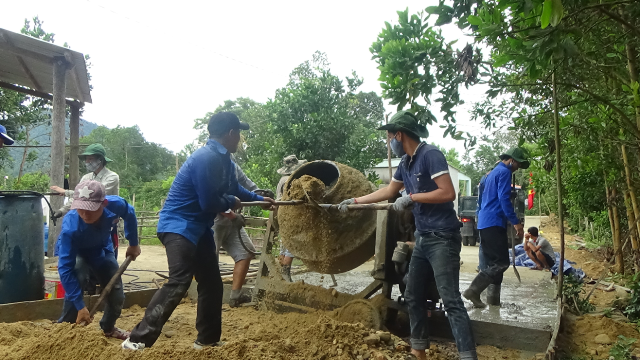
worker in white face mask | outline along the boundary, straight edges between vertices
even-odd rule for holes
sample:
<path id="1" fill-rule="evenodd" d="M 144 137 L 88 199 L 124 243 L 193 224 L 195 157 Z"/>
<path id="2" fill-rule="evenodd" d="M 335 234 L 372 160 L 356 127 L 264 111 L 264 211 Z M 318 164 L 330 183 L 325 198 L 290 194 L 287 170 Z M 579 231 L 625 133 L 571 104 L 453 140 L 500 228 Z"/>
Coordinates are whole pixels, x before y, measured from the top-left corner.
<path id="1" fill-rule="evenodd" d="M 119 195 L 119 175 L 106 167 L 107 163 L 113 161 L 106 156 L 106 151 L 102 144 L 91 144 L 86 148 L 84 152 L 79 155 L 80 161 L 83 162 L 88 173 L 81 178 L 80 182 L 87 180 L 93 180 L 98 181 L 104 185 L 105 189 L 105 195 Z M 65 215 L 70 210 L 71 204 L 71 200 L 65 205 L 54 213 L 54 218 L 59 218 Z M 72 199 L 74 190 L 66 190 L 57 186 L 52 186 L 50 189 Z M 112 238 L 114 246 L 114 251 L 117 259 L 118 241 L 118 236 L 115 224 L 112 233 Z"/>

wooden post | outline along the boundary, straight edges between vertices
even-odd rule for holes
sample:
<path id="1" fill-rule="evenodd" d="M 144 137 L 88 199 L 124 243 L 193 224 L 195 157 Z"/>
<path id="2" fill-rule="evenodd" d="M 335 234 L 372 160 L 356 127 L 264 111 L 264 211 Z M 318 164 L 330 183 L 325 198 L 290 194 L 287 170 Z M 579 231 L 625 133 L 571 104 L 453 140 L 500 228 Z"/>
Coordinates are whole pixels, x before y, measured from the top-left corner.
<path id="1" fill-rule="evenodd" d="M 79 152 L 79 136 L 80 114 L 80 107 L 76 106 L 71 106 L 71 114 L 69 126 L 70 132 L 70 142 L 69 185 L 70 189 L 74 189 L 79 181 L 79 160 L 78 156 Z"/>
<path id="2" fill-rule="evenodd" d="M 50 186 L 64 187 L 64 166 L 65 144 L 66 90 L 66 73 L 68 66 L 67 61 L 62 57 L 54 59 L 53 68 L 53 110 L 52 121 L 51 144 L 51 155 Z M 55 244 L 61 228 L 61 221 L 58 221 L 56 226 L 50 226 L 49 231 L 48 254 L 54 254 Z M 64 198 L 60 196 L 52 196 L 50 202 L 54 210 L 60 209 L 63 205 Z"/>
<path id="3" fill-rule="evenodd" d="M 565 249 L 564 216 L 562 197 L 562 183 L 561 160 L 561 143 L 559 125 L 559 116 L 555 70 L 552 75 L 553 91 L 554 123 L 555 140 L 556 160 L 557 193 L 558 195 L 558 215 L 559 223 L 560 245 L 560 257 L 558 267 L 558 285 L 557 296 L 562 297 L 563 282 L 564 262 Z"/>
<path id="4" fill-rule="evenodd" d="M 178 154 L 176 154 L 175 159 L 176 175 L 178 174 L 179 170 L 179 161 Z"/>

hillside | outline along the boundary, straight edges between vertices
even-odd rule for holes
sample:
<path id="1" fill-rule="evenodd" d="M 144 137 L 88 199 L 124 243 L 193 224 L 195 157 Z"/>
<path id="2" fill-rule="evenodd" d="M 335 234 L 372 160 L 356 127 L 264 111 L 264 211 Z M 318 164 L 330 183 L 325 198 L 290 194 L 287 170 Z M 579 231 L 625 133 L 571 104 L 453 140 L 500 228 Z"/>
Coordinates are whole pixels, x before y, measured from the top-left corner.
<path id="1" fill-rule="evenodd" d="M 50 148 L 31 148 L 27 149 L 27 154 L 34 150 L 38 157 L 32 163 L 26 163 L 23 172 L 25 173 L 37 171 L 49 172 L 50 168 Z M 12 166 L 5 168 L 4 172 L 13 178 L 18 176 L 20 164 L 25 150 L 25 148 L 12 147 L 8 147 L 9 155 L 13 158 L 13 162 Z M 42 125 L 33 129 L 30 134 L 30 138 L 35 139 L 39 145 L 51 145 L 51 125 Z M 80 118 L 80 137 L 86 136 L 99 126 L 96 124 Z M 69 129 L 68 125 L 69 121 L 67 118 L 65 127 L 66 131 L 66 143 L 69 144 Z M 22 143 L 16 143 L 16 145 L 22 145 Z"/>

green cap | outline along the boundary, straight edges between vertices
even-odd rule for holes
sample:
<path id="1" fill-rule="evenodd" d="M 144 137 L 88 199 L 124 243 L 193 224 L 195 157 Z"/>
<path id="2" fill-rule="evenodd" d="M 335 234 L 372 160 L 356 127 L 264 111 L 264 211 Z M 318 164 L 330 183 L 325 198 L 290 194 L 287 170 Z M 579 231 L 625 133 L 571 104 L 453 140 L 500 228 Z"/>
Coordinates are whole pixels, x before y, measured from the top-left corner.
<path id="1" fill-rule="evenodd" d="M 515 147 L 510 149 L 500 156 L 500 160 L 504 160 L 512 158 L 520 164 L 520 168 L 524 169 L 528 169 L 530 165 L 528 152 L 524 149 L 519 147 Z"/>
<path id="2" fill-rule="evenodd" d="M 87 147 L 83 153 L 78 155 L 81 159 L 82 158 L 86 156 L 93 156 L 97 155 L 102 156 L 105 160 L 107 162 L 111 162 L 112 160 L 107 157 L 106 156 L 106 151 L 102 144 L 92 144 L 88 146 Z"/>
<path id="3" fill-rule="evenodd" d="M 423 125 L 419 123 L 417 117 L 412 113 L 408 111 L 400 111 L 394 115 L 389 123 L 377 129 L 380 130 L 385 130 L 393 132 L 398 132 L 398 131 L 411 133 L 418 137 L 427 138 L 429 134 L 427 128 Z"/>

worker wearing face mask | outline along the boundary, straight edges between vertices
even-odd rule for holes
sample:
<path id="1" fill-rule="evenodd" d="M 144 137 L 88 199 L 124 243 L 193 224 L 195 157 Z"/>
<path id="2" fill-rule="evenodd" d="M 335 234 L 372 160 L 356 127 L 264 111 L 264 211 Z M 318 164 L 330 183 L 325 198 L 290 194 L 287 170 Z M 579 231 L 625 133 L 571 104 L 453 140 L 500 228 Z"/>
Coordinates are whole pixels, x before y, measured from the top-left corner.
<path id="1" fill-rule="evenodd" d="M 119 195 L 119 175 L 106 167 L 106 163 L 113 161 L 107 157 L 105 148 L 100 144 L 90 144 L 82 154 L 78 155 L 81 162 L 83 162 L 88 173 L 81 178 L 80 182 L 91 180 L 98 181 L 104 185 L 105 189 L 105 195 Z M 65 215 L 71 209 L 71 200 L 65 205 L 54 213 L 54 218 L 59 218 Z M 66 190 L 57 186 L 52 186 L 51 190 L 71 198 L 73 197 L 74 190 Z M 115 224 L 112 233 L 112 237 L 115 253 L 117 258 L 118 240 L 117 227 Z"/>
<path id="2" fill-rule="evenodd" d="M 407 193 L 393 202 L 393 209 L 398 212 L 412 210 L 414 215 L 416 228 L 416 241 L 410 262 L 408 280 L 405 292 L 411 328 L 411 353 L 419 360 L 427 360 L 426 351 L 430 346 L 427 310 L 427 282 L 429 271 L 433 270 L 437 288 L 443 302 L 461 360 L 477 360 L 476 348 L 469 318 L 458 289 L 459 279 L 461 243 L 460 229 L 462 225 L 456 215 L 453 202 L 456 196 L 447 161 L 442 152 L 435 146 L 425 143 L 420 139 L 429 136 L 425 126 L 419 123 L 415 115 L 407 111 L 400 111 L 392 117 L 390 122 L 378 129 L 386 131 L 393 151 L 401 160 L 396 172 L 388 186 L 366 196 L 344 200 L 337 208 L 343 212 L 349 211 L 349 205 L 375 203 L 394 198 L 404 186 Z"/>

